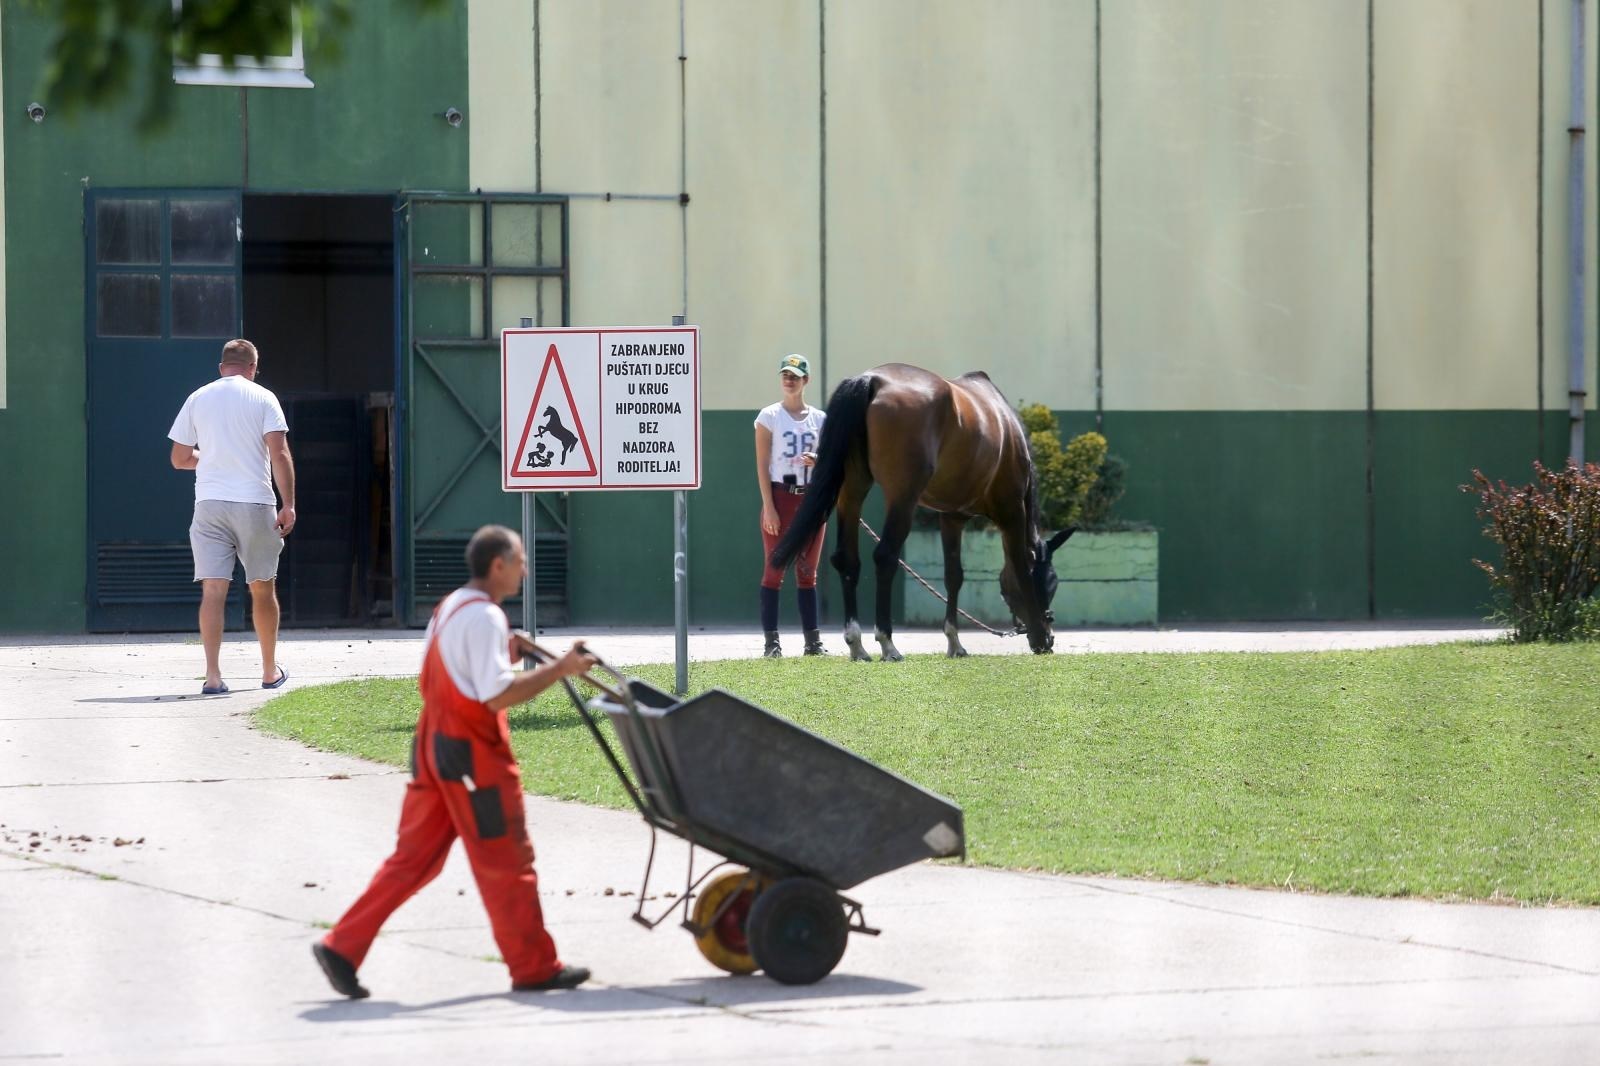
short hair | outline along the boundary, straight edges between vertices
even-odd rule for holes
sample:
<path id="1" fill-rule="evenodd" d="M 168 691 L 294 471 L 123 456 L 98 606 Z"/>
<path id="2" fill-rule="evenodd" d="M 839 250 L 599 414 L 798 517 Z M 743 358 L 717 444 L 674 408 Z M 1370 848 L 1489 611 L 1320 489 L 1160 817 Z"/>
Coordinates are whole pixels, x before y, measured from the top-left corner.
<path id="1" fill-rule="evenodd" d="M 474 579 L 481 579 L 487 576 L 495 560 L 509 556 L 520 539 L 516 532 L 502 525 L 491 524 L 483 526 L 473 534 L 468 543 L 465 554 L 470 575 Z"/>
<path id="2" fill-rule="evenodd" d="M 223 365 L 242 366 L 252 366 L 258 361 L 258 353 L 256 348 L 250 341 L 243 339 L 234 339 L 226 343 L 223 347 L 220 361 Z"/>

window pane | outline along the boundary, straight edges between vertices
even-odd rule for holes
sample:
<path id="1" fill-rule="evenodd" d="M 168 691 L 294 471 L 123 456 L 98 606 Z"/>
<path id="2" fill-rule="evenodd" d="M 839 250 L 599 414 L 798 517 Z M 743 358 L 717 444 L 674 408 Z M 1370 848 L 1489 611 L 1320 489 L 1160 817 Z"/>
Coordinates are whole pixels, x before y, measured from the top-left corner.
<path id="1" fill-rule="evenodd" d="M 161 330 L 160 276 L 151 274 L 117 274 L 103 273 L 97 278 L 96 331 L 100 336 L 160 337 Z"/>
<path id="2" fill-rule="evenodd" d="M 171 276 L 172 337 L 228 338 L 235 334 L 235 278 L 231 275 L 214 274 L 202 275 L 187 275 L 175 274 Z"/>
<path id="3" fill-rule="evenodd" d="M 421 275 L 416 277 L 413 289 L 413 308 L 415 336 L 419 338 L 448 339 L 474 339 L 483 337 L 483 292 L 481 279 L 472 277 Z"/>
<path id="4" fill-rule="evenodd" d="M 160 260 L 160 202 L 156 200 L 115 200 L 104 199 L 96 201 L 95 215 L 96 237 L 96 262 L 103 264 L 158 264 Z"/>
<path id="5" fill-rule="evenodd" d="M 170 203 L 172 264 L 213 265 L 230 265 L 234 262 L 238 235 L 235 207 L 231 200 L 175 200 Z"/>
<path id="6" fill-rule="evenodd" d="M 561 279 L 555 277 L 501 276 L 492 279 L 493 319 L 491 335 L 497 335 L 501 329 L 519 327 L 523 317 L 532 318 L 534 326 L 558 326 L 566 324 L 562 321 Z"/>
<path id="7" fill-rule="evenodd" d="M 412 206 L 412 254 L 414 263 L 421 265 L 483 265 L 481 207 L 476 204 L 443 203 L 439 204 L 418 202 Z"/>
<path id="8" fill-rule="evenodd" d="M 262 58 L 291 55 L 296 37 L 294 10 L 297 0 L 254 0 L 249 6 L 250 30 L 260 33 L 265 47 Z M 219 55 L 238 46 L 240 30 L 236 21 L 202 17 L 191 20 L 190 28 L 198 52 L 203 55 Z"/>
<path id="9" fill-rule="evenodd" d="M 559 267 L 561 263 L 561 210 L 559 204 L 492 204 L 492 254 L 495 266 L 510 267 Z"/>

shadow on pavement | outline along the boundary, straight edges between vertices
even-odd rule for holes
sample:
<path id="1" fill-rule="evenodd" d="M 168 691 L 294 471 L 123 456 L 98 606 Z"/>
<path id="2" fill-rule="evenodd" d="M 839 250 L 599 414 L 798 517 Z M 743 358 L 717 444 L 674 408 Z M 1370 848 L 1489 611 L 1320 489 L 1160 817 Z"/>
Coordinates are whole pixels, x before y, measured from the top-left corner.
<path id="1" fill-rule="evenodd" d="M 89 697 L 77 699 L 76 703 L 129 704 L 142 704 L 185 701 L 214 701 L 228 698 L 232 692 L 207 695 L 195 693 L 113 697 Z"/>
<path id="2" fill-rule="evenodd" d="M 922 991 L 921 986 L 875 978 L 835 974 L 813 986 L 788 986 L 760 977 L 707 977 L 687 979 L 659 985 L 594 987 L 555 993 L 480 993 L 421 1003 L 404 1003 L 388 1000 L 337 1000 L 321 1003 L 301 1012 L 299 1018 L 312 1022 L 376 1021 L 419 1015 L 482 1002 L 501 1001 L 545 1009 L 577 1013 L 638 1012 L 689 1007 L 725 1008 L 853 997 L 903 995 Z"/>

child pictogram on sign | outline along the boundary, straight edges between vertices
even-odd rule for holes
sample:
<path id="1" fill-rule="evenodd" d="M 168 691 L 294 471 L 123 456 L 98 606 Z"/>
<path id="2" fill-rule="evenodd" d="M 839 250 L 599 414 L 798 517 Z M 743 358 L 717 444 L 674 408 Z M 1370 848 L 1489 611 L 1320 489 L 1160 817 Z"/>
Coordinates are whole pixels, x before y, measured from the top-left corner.
<path id="1" fill-rule="evenodd" d="M 582 425 L 556 345 L 551 344 L 547 352 L 516 452 L 519 461 L 510 474 L 514 477 L 560 476 L 565 477 L 595 475 L 598 471 L 586 434 Z"/>

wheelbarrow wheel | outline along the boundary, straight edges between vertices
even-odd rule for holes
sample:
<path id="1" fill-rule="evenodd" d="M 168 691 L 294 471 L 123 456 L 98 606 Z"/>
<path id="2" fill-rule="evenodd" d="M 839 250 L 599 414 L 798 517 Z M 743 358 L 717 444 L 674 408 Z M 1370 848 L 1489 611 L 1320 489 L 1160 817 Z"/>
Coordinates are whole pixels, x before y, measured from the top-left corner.
<path id="1" fill-rule="evenodd" d="M 844 953 L 849 931 L 848 917 L 837 894 L 828 885 L 811 878 L 795 877 L 782 879 L 758 895 L 750 912 L 747 935 L 750 951 L 759 967 L 770 977 L 784 984 L 803 985 L 817 982 L 834 970 Z"/>
<path id="2" fill-rule="evenodd" d="M 740 975 L 753 973 L 759 968 L 750 951 L 746 933 L 746 926 L 754 901 L 767 880 L 742 869 L 732 869 L 716 877 L 703 888 L 696 900 L 693 915 L 695 925 L 707 930 L 696 937 L 696 946 L 705 958 L 715 966 L 729 973 Z M 723 903 L 736 894 L 736 898 L 723 909 Z"/>

